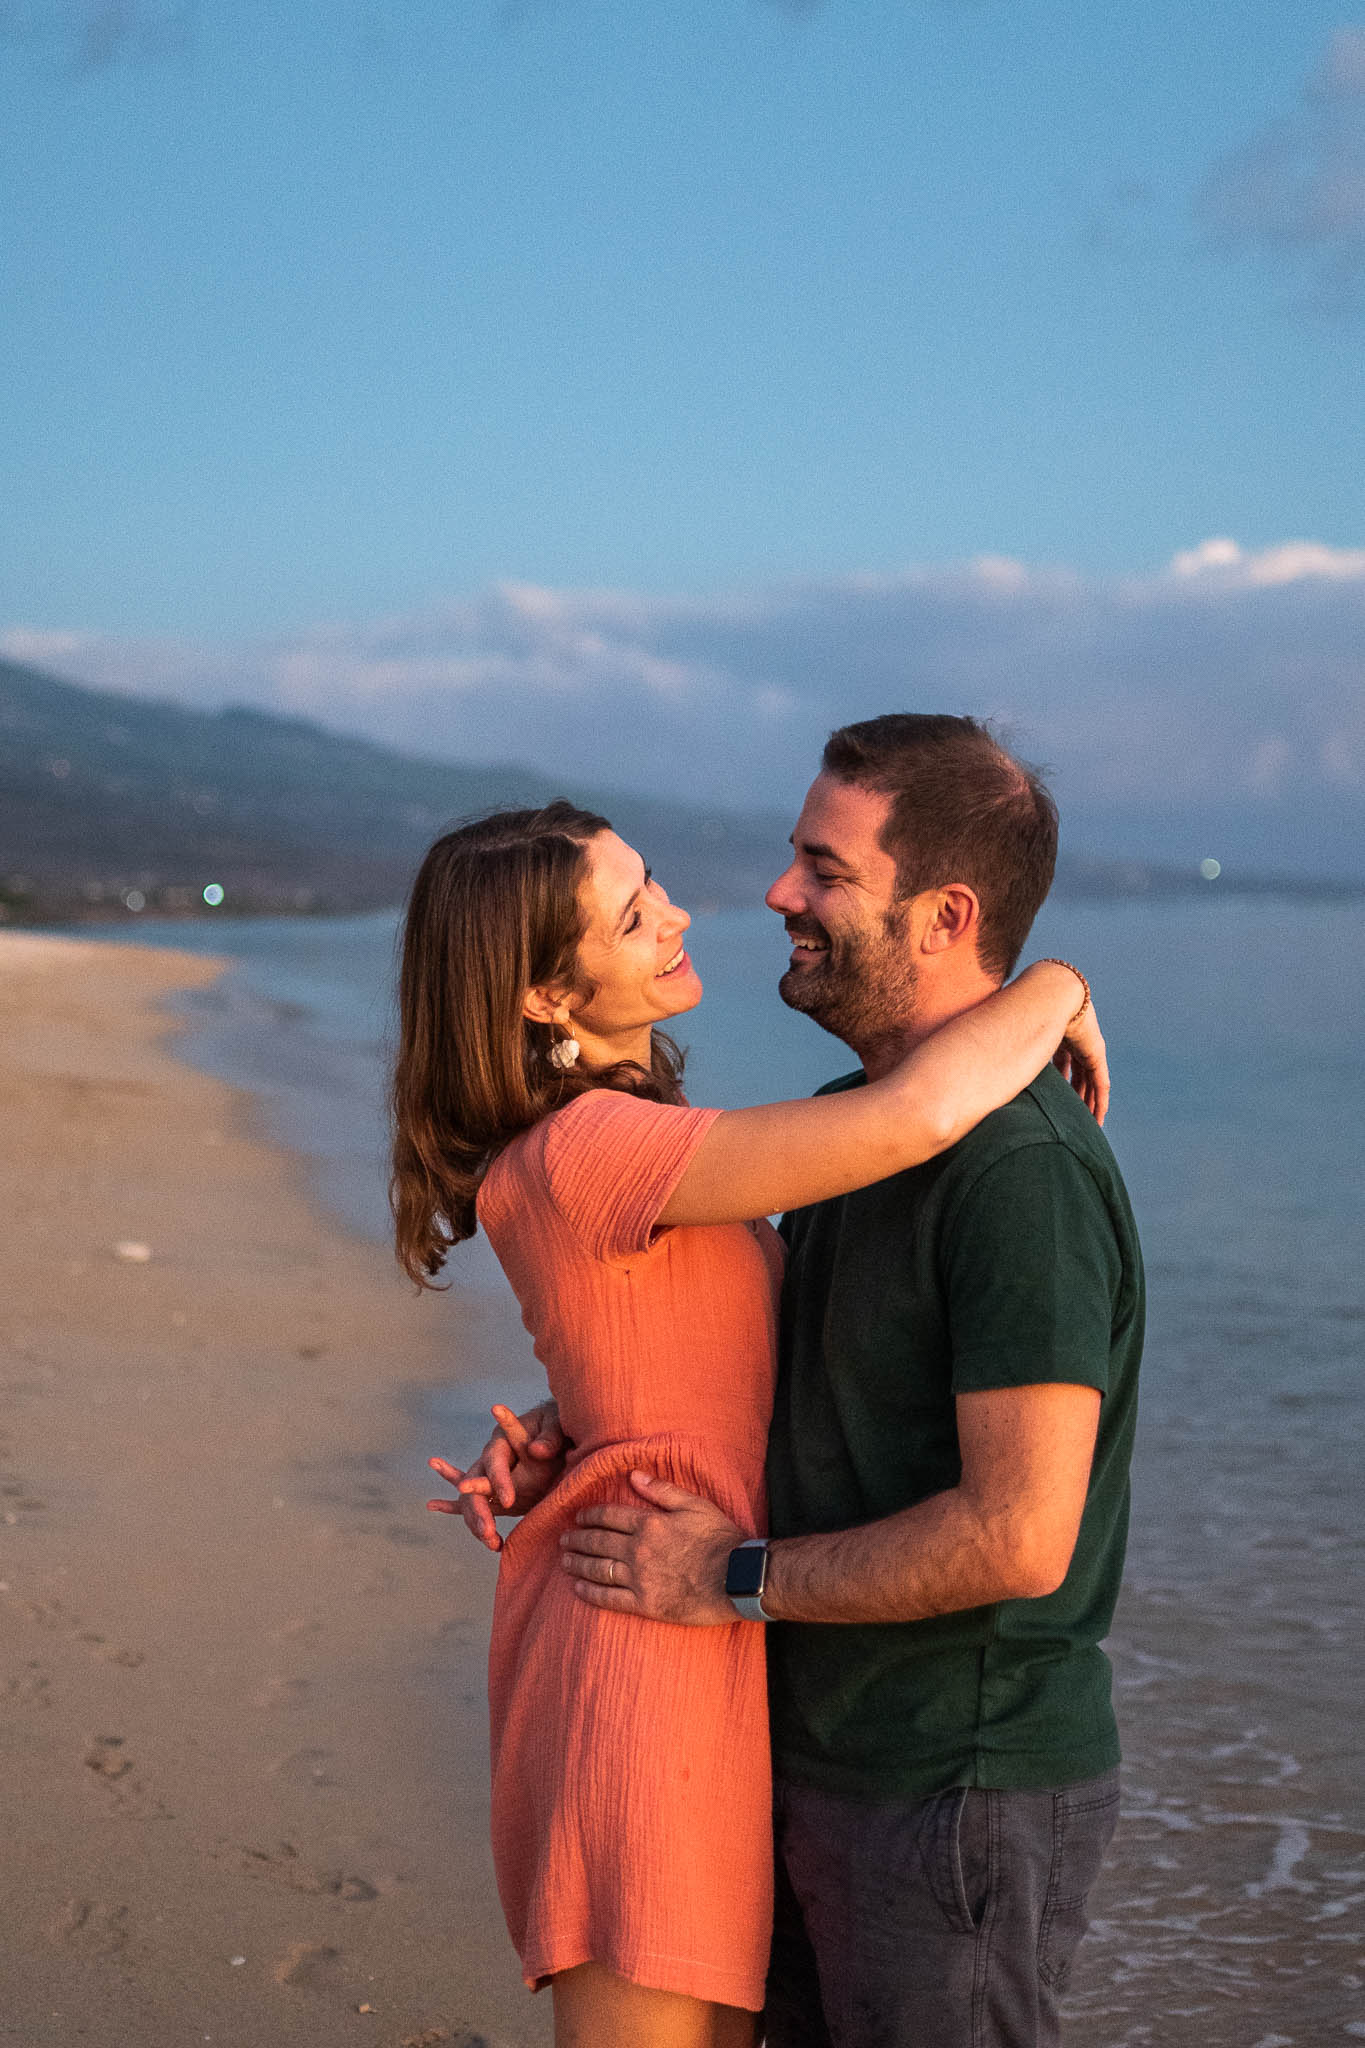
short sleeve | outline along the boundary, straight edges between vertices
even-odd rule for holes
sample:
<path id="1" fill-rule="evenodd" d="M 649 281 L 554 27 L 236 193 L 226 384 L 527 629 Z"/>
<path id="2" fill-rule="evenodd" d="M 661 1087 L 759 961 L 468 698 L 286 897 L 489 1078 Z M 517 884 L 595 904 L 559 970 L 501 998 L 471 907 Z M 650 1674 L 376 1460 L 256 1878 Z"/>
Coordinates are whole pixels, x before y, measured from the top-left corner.
<path id="1" fill-rule="evenodd" d="M 1122 1273 L 1119 1245 L 1104 1196 L 1083 1163 L 1063 1144 L 1046 1142 L 1021 1146 L 988 1167 L 965 1195 L 944 1234 L 942 1253 L 952 1345 L 952 1391 L 958 1393 L 1046 1383 L 1080 1384 L 1107 1392 L 1115 1305 Z"/>
<path id="2" fill-rule="evenodd" d="M 663 1104 L 600 1088 L 579 1097 L 550 1119 L 543 1154 L 546 1178 L 554 1205 L 587 1250 L 597 1259 L 610 1260 L 647 1251 L 655 1240 L 659 1214 L 720 1110 Z"/>

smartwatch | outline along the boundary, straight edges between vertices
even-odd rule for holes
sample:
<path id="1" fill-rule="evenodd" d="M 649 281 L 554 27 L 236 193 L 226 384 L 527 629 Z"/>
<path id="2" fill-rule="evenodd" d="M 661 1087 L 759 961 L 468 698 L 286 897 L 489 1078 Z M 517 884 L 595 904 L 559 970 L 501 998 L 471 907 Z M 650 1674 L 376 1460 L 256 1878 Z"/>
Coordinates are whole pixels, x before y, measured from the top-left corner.
<path id="1" fill-rule="evenodd" d="M 724 1589 L 741 1618 L 765 1623 L 773 1618 L 762 1607 L 762 1595 L 765 1587 L 768 1559 L 767 1539 L 754 1537 L 729 1552 Z"/>

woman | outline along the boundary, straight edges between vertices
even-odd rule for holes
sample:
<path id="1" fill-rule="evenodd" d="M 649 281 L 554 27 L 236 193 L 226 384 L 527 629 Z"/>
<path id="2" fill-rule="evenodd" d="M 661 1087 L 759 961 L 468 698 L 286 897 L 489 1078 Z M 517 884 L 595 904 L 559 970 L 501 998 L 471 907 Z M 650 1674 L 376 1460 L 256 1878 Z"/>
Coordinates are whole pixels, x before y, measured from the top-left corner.
<path id="1" fill-rule="evenodd" d="M 490 1656 L 494 1851 L 501 1897 L 528 1985 L 553 1984 L 558 2048 L 612 2042 L 618 2048 L 749 2048 L 763 1996 L 772 1870 L 762 1630 L 744 1622 L 698 1631 L 639 1622 L 580 1602 L 559 1565 L 558 1537 L 588 1501 L 633 1500 L 627 1475 L 642 1465 L 714 1501 L 750 1534 L 764 1527 L 763 1460 L 772 1398 L 781 1245 L 766 1216 L 868 1184 L 934 1156 L 1029 1083 L 1088 1004 L 1075 970 L 1046 962 L 926 1040 L 886 1078 L 846 1093 L 728 1114 L 685 1104 L 679 1053 L 657 1027 L 700 1001 L 701 985 L 681 941 L 690 921 L 603 819 L 559 802 L 540 812 L 500 813 L 446 836 L 429 851 L 412 891 L 403 945 L 393 1190 L 399 1259 L 423 1285 L 481 1221 L 518 1297 L 574 1448 L 564 1479 L 515 1529 L 503 1547 Z M 1092 1102 L 1102 1091 L 1102 1044 L 1093 1028 L 1070 1044 Z"/>

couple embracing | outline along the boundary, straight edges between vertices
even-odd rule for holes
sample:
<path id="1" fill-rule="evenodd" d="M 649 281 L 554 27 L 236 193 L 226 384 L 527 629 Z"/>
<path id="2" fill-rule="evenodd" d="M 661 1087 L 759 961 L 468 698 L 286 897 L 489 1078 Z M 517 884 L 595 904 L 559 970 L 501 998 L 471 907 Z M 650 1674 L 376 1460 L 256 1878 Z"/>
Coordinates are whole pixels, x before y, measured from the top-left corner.
<path id="1" fill-rule="evenodd" d="M 1058 2040 L 1058 2005 L 1117 1808 L 1118 1746 L 1103 1650 L 1122 1568 L 1143 1308 L 1140 1256 L 1127 1196 L 1100 1126 L 1109 1094 L 1104 1048 L 1079 971 L 1047 960 L 1008 980 L 1053 875 L 1057 812 L 1040 779 L 968 717 L 891 715 L 833 733 L 792 836 L 793 860 L 767 894 L 793 941 L 781 996 L 847 1044 L 860 1065 L 812 1099 L 727 1112 L 687 1103 L 668 1023 L 701 1000 L 682 911 L 604 819 L 564 804 L 489 817 L 437 841 L 415 881 L 404 934 L 393 1191 L 399 1259 L 424 1283 L 481 1222 L 519 1299 L 554 1401 L 505 1428 L 469 1470 L 432 1460 L 457 1496 L 440 1502 L 501 1552 L 490 1661 L 494 1853 L 502 1902 L 528 1985 L 551 1985 L 560 2048 L 1041 2048 Z M 501 1544 L 493 1511 L 521 1517 Z"/>

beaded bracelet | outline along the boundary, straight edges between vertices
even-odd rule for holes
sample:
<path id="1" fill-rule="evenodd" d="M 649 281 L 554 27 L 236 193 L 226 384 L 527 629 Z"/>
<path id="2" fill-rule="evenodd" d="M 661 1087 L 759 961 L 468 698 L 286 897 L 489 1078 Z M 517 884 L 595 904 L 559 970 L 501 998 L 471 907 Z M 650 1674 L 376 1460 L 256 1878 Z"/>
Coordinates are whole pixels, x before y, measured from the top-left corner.
<path id="1" fill-rule="evenodd" d="M 1055 964 L 1061 966 L 1076 975 L 1082 986 L 1084 993 L 1082 1004 L 1068 1020 L 1067 1031 L 1069 1032 L 1082 1020 L 1090 1006 L 1091 1000 L 1090 984 L 1084 974 L 1072 963 L 1054 956 L 1049 956 L 1037 964 Z"/>

